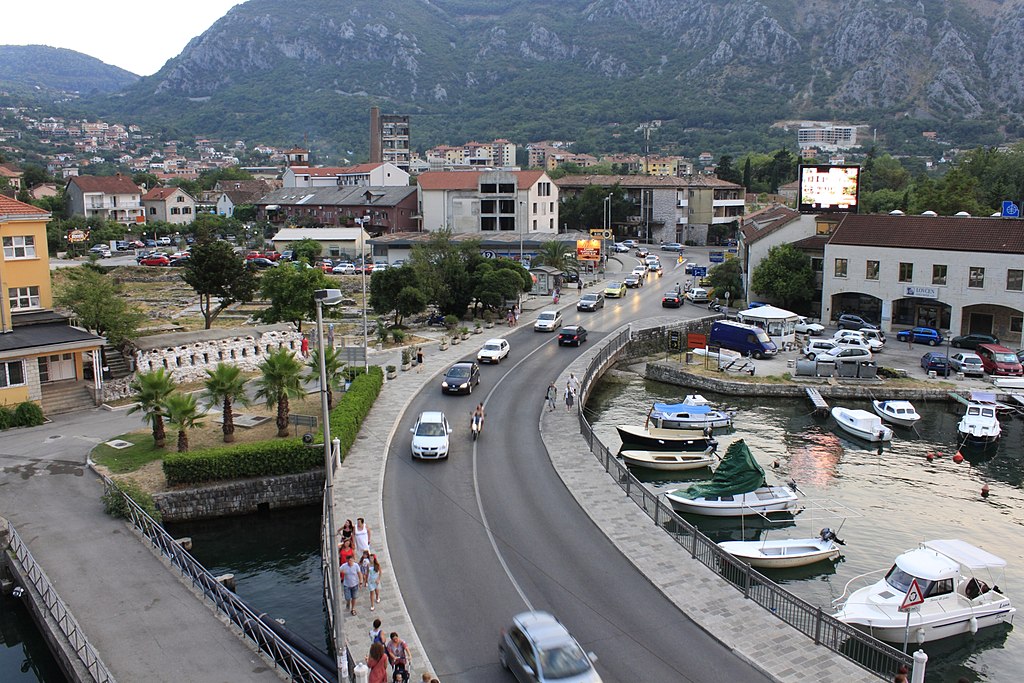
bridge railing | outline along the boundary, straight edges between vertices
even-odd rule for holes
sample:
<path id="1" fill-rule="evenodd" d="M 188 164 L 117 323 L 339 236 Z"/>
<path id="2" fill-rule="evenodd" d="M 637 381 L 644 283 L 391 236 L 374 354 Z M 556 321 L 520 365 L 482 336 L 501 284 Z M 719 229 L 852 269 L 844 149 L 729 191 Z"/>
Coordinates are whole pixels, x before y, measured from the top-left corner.
<path id="1" fill-rule="evenodd" d="M 909 670 L 914 666 L 912 657 L 835 618 L 788 591 L 722 549 L 717 544 L 680 516 L 655 493 L 638 480 L 628 469 L 599 439 L 585 415 L 584 404 L 594 384 L 631 343 L 631 334 L 628 328 L 606 344 L 589 365 L 581 381 L 578 416 L 582 435 L 603 467 L 634 502 L 693 557 L 701 562 L 750 599 L 812 639 L 884 679 L 891 680 L 902 666 Z"/>

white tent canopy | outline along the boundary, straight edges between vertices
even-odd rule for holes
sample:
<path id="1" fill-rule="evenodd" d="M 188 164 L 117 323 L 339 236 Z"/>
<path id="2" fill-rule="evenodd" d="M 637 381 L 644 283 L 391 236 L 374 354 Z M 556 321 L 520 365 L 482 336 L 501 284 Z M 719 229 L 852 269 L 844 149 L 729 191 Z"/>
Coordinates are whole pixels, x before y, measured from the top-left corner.
<path id="1" fill-rule="evenodd" d="M 739 319 L 746 324 L 752 324 L 764 329 L 773 340 L 778 344 L 795 341 L 795 325 L 800 316 L 790 311 L 769 305 L 739 311 L 738 315 Z"/>

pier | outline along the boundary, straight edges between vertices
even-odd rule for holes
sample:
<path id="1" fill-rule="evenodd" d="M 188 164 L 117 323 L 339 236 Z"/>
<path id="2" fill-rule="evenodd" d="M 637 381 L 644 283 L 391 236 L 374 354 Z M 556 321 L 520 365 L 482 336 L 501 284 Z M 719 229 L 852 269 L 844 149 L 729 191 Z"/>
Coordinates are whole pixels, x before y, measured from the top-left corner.
<path id="1" fill-rule="evenodd" d="M 828 404 L 817 389 L 809 387 L 806 389 L 806 393 L 813 406 L 815 415 L 826 415 L 831 411 Z"/>

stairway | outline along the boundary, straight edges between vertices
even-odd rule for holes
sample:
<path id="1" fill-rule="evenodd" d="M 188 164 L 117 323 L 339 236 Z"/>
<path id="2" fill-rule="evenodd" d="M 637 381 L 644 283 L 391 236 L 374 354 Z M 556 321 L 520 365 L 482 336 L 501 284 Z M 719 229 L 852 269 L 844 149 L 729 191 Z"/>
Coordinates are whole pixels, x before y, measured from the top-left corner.
<path id="1" fill-rule="evenodd" d="M 66 381 L 43 384 L 41 406 L 45 415 L 50 416 L 58 414 L 90 409 L 96 405 L 90 390 L 90 381 Z"/>
<path id="2" fill-rule="evenodd" d="M 117 349 L 109 344 L 105 344 L 102 350 L 103 366 L 108 368 L 110 375 L 106 378 L 113 380 L 128 376 L 132 373 L 122 353 Z"/>

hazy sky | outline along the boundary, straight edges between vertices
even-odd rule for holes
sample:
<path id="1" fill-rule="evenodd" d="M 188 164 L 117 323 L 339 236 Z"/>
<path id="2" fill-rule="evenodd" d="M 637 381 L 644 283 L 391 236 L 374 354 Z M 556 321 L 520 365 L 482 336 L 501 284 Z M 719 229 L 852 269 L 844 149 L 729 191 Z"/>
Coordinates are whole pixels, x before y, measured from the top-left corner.
<path id="1" fill-rule="evenodd" d="M 148 2 L 137 0 L 47 0 L 38 4 L 25 0 L 4 0 L 0 6 L 0 45 L 47 45 L 75 50 L 140 75 L 149 75 L 159 70 L 166 61 L 178 55 L 192 38 L 202 33 L 233 6 L 244 0 L 178 0 L 170 3 Z"/>

